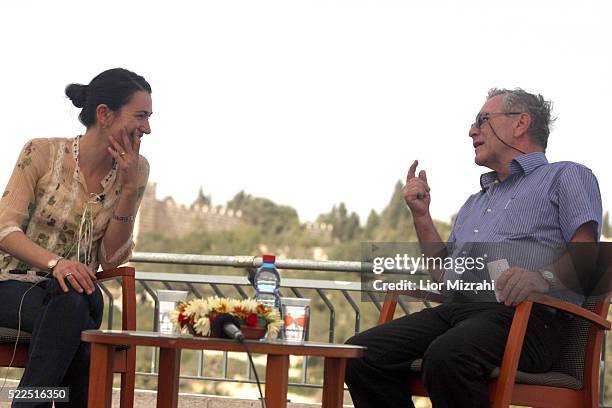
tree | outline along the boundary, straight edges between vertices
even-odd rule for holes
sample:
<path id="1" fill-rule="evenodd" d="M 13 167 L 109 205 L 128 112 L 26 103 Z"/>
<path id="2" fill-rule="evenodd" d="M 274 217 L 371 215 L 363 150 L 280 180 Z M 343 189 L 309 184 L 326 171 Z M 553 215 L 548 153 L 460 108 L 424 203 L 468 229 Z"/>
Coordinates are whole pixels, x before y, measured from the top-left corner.
<path id="1" fill-rule="evenodd" d="M 342 201 L 337 207 L 334 205 L 330 213 L 318 215 L 317 222 L 331 224 L 333 227 L 332 236 L 342 242 L 351 240 L 356 238 L 360 235 L 361 231 L 359 216 L 354 211 L 349 215 L 345 204 Z"/>
<path id="2" fill-rule="evenodd" d="M 380 224 L 380 216 L 376 212 L 376 211 L 372 209 L 368 217 L 363 233 L 364 239 L 373 239 L 374 235 Z"/>
<path id="3" fill-rule="evenodd" d="M 403 192 L 403 184 L 399 180 L 395 186 L 390 201 L 381 213 L 380 220 L 380 225 L 374 238 L 378 241 L 399 242 L 415 241 L 416 235 L 412 221 L 412 216 L 404 201 Z"/>
<path id="4" fill-rule="evenodd" d="M 211 206 L 212 202 L 212 200 L 211 195 L 206 196 L 203 191 L 203 187 L 199 187 L 198 195 L 196 199 L 193 204 L 194 205 L 198 205 L 203 206 L 201 205 Z"/>
<path id="5" fill-rule="evenodd" d="M 227 207 L 234 210 L 241 210 L 246 203 L 251 201 L 252 200 L 252 196 L 245 193 L 244 190 L 242 190 L 236 194 L 227 204 Z"/>

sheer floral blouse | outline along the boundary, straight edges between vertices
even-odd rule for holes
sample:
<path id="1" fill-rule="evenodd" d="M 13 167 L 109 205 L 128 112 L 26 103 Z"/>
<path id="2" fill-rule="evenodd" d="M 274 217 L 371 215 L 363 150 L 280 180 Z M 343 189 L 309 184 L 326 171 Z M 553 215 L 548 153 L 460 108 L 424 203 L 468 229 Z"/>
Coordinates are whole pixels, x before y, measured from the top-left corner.
<path id="1" fill-rule="evenodd" d="M 115 165 L 102 181 L 103 193 L 98 196 L 88 193 L 85 180 L 78 166 L 79 136 L 73 139 L 61 138 L 33 139 L 24 146 L 0 202 L 0 242 L 12 232 L 21 231 L 32 241 L 58 255 L 85 263 L 96 272 L 102 260 L 105 264 L 120 264 L 129 260 L 134 245 L 131 237 L 113 254 L 106 254 L 103 242 L 105 231 L 117 205 L 121 187 Z M 44 278 L 32 272 L 26 273 L 22 271 L 40 271 L 0 250 L 0 280 L 14 279 L 35 282 Z M 149 165 L 145 158 L 140 155 L 139 170 L 138 207 L 142 198 L 149 174 Z"/>

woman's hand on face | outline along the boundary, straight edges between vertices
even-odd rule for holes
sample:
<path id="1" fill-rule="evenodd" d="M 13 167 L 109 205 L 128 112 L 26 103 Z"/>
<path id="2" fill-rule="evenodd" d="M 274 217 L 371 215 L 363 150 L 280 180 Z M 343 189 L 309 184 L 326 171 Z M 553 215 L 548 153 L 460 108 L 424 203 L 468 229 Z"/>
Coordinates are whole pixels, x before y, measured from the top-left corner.
<path id="1" fill-rule="evenodd" d="M 58 281 L 59 285 L 64 292 L 68 292 L 67 282 L 78 292 L 81 293 L 85 292 L 90 296 L 95 290 L 95 285 L 93 282 L 96 278 L 95 273 L 88 267 L 82 263 L 66 259 L 61 259 L 53 269 L 53 277 Z"/>
<path id="2" fill-rule="evenodd" d="M 111 143 L 108 149 L 109 153 L 113 156 L 119 168 L 119 178 L 123 189 L 137 191 L 138 175 L 140 138 L 135 136 L 129 135 L 126 129 L 122 128 L 118 136 L 113 135 L 109 138 Z"/>

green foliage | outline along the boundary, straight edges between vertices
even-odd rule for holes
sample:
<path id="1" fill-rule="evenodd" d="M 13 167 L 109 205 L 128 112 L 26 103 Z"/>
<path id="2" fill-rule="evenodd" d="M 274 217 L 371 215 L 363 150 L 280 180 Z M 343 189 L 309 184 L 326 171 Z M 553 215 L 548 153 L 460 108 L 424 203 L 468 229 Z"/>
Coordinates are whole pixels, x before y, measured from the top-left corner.
<path id="1" fill-rule="evenodd" d="M 297 211 L 290 206 L 278 205 L 266 198 L 254 197 L 241 190 L 232 200 L 227 203 L 227 207 L 236 210 L 242 211 L 244 221 L 258 229 L 263 234 L 279 235 L 291 231 L 298 230 L 300 226 Z"/>
<path id="2" fill-rule="evenodd" d="M 384 242 L 416 242 L 416 235 L 412 220 L 412 216 L 404 201 L 403 192 L 403 185 L 399 180 L 395 185 L 393 193 L 389 202 L 380 215 L 379 225 L 373 234 L 373 241 Z"/>
<path id="3" fill-rule="evenodd" d="M 380 224 L 380 216 L 372 209 L 367 220 L 364 228 L 363 235 L 364 240 L 371 240 L 374 238 L 374 234 L 378 228 Z"/>
<path id="4" fill-rule="evenodd" d="M 358 216 L 354 211 L 349 215 L 345 204 L 342 202 L 337 206 L 339 207 L 333 206 L 331 212 L 327 214 L 323 214 L 318 217 L 317 222 L 329 224 L 333 226 L 332 236 L 341 241 L 349 241 L 358 237 L 361 232 L 360 221 Z"/>

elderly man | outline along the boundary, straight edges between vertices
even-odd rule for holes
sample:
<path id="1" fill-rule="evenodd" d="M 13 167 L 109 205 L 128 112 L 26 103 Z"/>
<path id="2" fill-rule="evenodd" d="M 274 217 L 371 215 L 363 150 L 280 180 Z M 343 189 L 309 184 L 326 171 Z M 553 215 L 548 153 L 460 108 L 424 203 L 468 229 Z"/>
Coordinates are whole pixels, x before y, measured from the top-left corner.
<path id="1" fill-rule="evenodd" d="M 540 95 L 534 95 L 521 90 L 492 89 L 468 133 L 475 150 L 475 163 L 493 170 L 480 177 L 480 191 L 469 197 L 459 212 L 449 239 L 452 244 L 475 242 L 484 243 L 534 242 L 555 245 L 566 245 L 571 242 L 595 242 L 599 236 L 602 213 L 601 199 L 596 178 L 588 168 L 572 162 L 548 163 L 545 153 L 551 120 L 551 104 Z M 500 365 L 515 306 L 532 293 L 548 293 L 579 304 L 583 298 L 566 289 L 557 275 L 549 270 L 533 271 L 514 266 L 504 271 L 496 283 L 497 297 L 486 301 L 455 301 L 421 311 L 368 330 L 349 339 L 348 343 L 368 346 L 364 358 L 348 361 L 346 381 L 356 407 L 413 407 L 406 385 L 412 361 L 423 358 L 422 376 L 434 407 L 489 407 L 489 399 L 486 379 L 493 369 Z M 540 372 L 548 370 L 559 353 L 559 330 L 565 319 L 551 309 L 535 304 L 531 315 L 519 364 L 521 371 Z M 425 170 L 416 174 L 418 162 L 414 161 L 409 170 L 403 196 L 411 212 L 419 241 L 423 247 L 444 246 L 429 213 L 430 191 Z M 441 281 L 448 279 L 439 271 L 430 271 L 434 280 Z"/>

